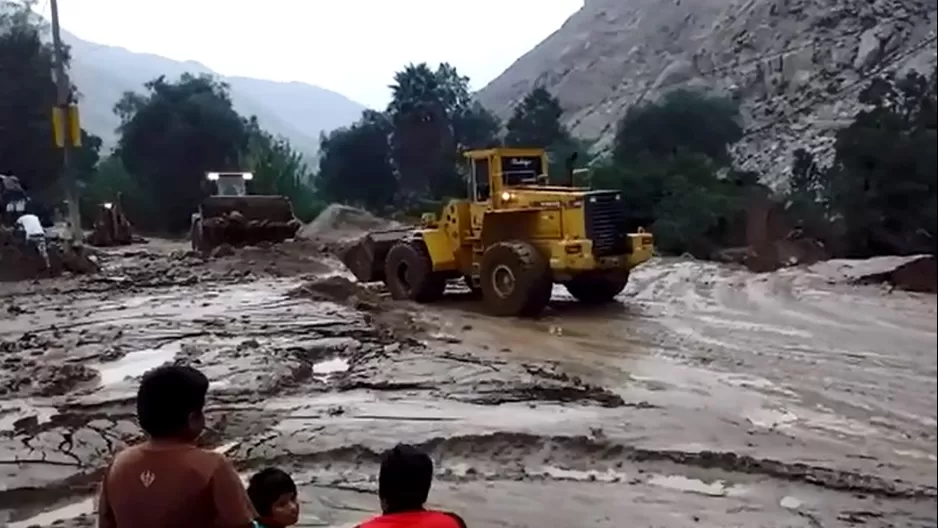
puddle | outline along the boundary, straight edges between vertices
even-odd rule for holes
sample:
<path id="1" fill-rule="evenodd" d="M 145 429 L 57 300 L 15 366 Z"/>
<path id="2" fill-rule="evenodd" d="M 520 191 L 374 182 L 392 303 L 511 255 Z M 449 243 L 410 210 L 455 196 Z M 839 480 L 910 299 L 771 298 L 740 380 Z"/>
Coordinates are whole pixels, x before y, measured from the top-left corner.
<path id="1" fill-rule="evenodd" d="M 780 411 L 762 408 L 752 409 L 744 411 L 744 415 L 747 420 L 755 426 L 769 429 L 782 428 L 793 424 L 798 421 L 798 416 L 788 411 Z"/>
<path id="2" fill-rule="evenodd" d="M 115 361 L 102 364 L 95 367 L 100 373 L 100 385 L 105 386 L 116 384 L 126 379 L 140 376 L 152 369 L 171 361 L 180 350 L 182 345 L 174 343 L 155 348 L 135 351 Z"/>
<path id="3" fill-rule="evenodd" d="M 899 449 L 893 451 L 896 455 L 906 457 L 924 460 L 927 460 L 931 462 L 938 462 L 938 458 L 936 455 L 916 450 L 897 450 Z"/>
<path id="4" fill-rule="evenodd" d="M 745 489 L 739 486 L 727 486 L 724 481 L 718 480 L 708 483 L 698 479 L 694 479 L 679 475 L 654 475 L 648 481 L 649 484 L 658 486 L 674 490 L 694 493 L 712 496 L 737 496 L 745 493 Z"/>
<path id="5" fill-rule="evenodd" d="M 79 502 L 73 503 L 56 509 L 41 513 L 30 518 L 7 524 L 8 528 L 28 528 L 34 526 L 47 526 L 80 516 L 84 514 L 89 514 L 93 512 L 95 508 L 95 497 L 90 497 Z"/>
<path id="6" fill-rule="evenodd" d="M 342 358 L 335 358 L 323 361 L 313 364 L 312 369 L 313 373 L 317 375 L 327 375 L 346 371 L 349 369 L 349 365 L 348 361 Z"/>
<path id="7" fill-rule="evenodd" d="M 603 471 L 593 470 L 574 470 L 561 468 L 554 466 L 544 466 L 535 470 L 527 470 L 528 475 L 536 475 L 548 477 L 559 480 L 566 480 L 584 482 L 602 482 L 611 483 L 623 481 L 627 479 L 627 474 L 609 469 Z"/>

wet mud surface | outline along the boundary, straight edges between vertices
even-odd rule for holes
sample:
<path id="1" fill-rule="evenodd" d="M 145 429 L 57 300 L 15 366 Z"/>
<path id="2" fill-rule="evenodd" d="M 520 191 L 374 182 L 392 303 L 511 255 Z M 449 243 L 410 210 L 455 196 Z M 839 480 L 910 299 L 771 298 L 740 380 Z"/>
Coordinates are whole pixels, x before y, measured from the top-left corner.
<path id="1" fill-rule="evenodd" d="M 300 485 L 304 511 L 300 526 L 352 526 L 374 513 L 378 453 L 400 440 L 418 444 L 433 455 L 438 470 L 430 502 L 463 515 L 471 526 L 811 527 L 938 526 L 936 479 L 936 303 L 934 295 L 905 293 L 843 280 L 853 263 L 831 262 L 759 275 L 716 264 L 681 260 L 654 261 L 639 269 L 617 304 L 599 309 L 578 306 L 558 287 L 548 313 L 536 321 L 488 318 L 455 286 L 446 300 L 432 309 L 389 301 L 380 289 L 354 285 L 312 241 L 200 258 L 176 243 L 157 242 L 100 253 L 101 274 L 0 285 L 0 526 L 92 526 L 94 485 L 113 452 L 141 437 L 132 412 L 136 382 L 147 369 L 172 361 L 197 365 L 212 379 L 205 446 L 224 450 L 246 474 L 272 463 L 291 470 Z"/>

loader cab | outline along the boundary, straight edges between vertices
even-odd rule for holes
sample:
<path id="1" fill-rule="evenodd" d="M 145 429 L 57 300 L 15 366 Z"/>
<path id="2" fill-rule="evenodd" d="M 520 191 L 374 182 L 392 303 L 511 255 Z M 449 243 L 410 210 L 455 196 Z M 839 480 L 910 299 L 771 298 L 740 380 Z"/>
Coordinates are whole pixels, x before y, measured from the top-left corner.
<path id="1" fill-rule="evenodd" d="M 253 179 L 253 174 L 249 172 L 208 172 L 206 176 L 208 181 L 212 182 L 215 186 L 215 190 L 214 194 L 218 196 L 247 196 L 246 182 Z"/>
<path id="2" fill-rule="evenodd" d="M 510 200 L 510 188 L 526 186 L 542 186 L 548 184 L 547 170 L 548 164 L 547 155 L 543 149 L 497 148 L 492 149 L 468 151 L 465 155 L 469 162 L 469 183 L 468 196 L 471 202 L 489 204 L 496 209 L 504 207 Z"/>

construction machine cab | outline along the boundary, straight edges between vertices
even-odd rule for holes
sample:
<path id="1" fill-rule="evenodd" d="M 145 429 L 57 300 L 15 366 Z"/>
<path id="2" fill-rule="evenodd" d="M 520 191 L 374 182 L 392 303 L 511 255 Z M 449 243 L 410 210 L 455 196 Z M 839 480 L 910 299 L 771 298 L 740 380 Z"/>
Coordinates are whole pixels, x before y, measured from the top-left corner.
<path id="1" fill-rule="evenodd" d="M 214 182 L 216 189 L 214 194 L 218 196 L 245 196 L 248 194 L 245 182 L 253 179 L 253 174 L 250 172 L 207 172 L 207 178 L 210 182 Z"/>
<path id="2" fill-rule="evenodd" d="M 491 202 L 494 208 L 498 209 L 511 200 L 511 188 L 535 188 L 549 185 L 547 170 L 549 162 L 546 152 L 542 149 L 528 148 L 497 148 L 493 149 L 467 151 L 464 156 L 469 160 L 468 197 L 471 202 Z"/>

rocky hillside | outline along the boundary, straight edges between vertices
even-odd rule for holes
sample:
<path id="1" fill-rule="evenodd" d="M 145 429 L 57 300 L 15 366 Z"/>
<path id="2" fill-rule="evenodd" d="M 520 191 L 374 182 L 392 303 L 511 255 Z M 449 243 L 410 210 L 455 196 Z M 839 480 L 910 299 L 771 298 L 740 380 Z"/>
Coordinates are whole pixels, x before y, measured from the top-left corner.
<path id="1" fill-rule="evenodd" d="M 143 91 L 143 83 L 163 75 L 172 80 L 187 72 L 195 74 L 215 72 L 200 63 L 191 61 L 181 62 L 151 54 L 137 53 L 121 48 L 88 42 L 70 34 L 63 34 L 63 38 L 71 47 L 72 62 L 71 75 L 81 94 L 80 102 L 84 127 L 102 137 L 106 145 L 113 145 L 116 140 L 115 129 L 120 122 L 111 109 L 125 91 Z M 219 76 L 230 85 L 232 99 L 237 111 L 244 115 L 256 115 L 263 126 L 271 132 L 286 137 L 301 151 L 311 154 L 317 150 L 319 133 L 350 124 L 359 118 L 364 106 L 338 93 L 305 83 L 284 83 L 259 79 Z"/>
<path id="2" fill-rule="evenodd" d="M 823 160 L 830 158 L 834 130 L 847 123 L 859 107 L 856 98 L 864 80 L 881 70 L 928 70 L 936 64 L 936 0 L 586 0 L 584 7 L 568 19 L 561 28 L 520 59 L 479 93 L 481 102 L 504 117 L 531 87 L 541 83 L 552 91 L 565 107 L 565 123 L 579 136 L 599 140 L 598 149 L 609 146 L 618 119 L 636 102 L 653 99 L 675 87 L 698 87 L 738 97 L 742 103 L 747 135 L 734 149 L 741 167 L 760 171 L 771 184 L 785 180 L 793 150 L 801 146 L 813 151 Z"/>

